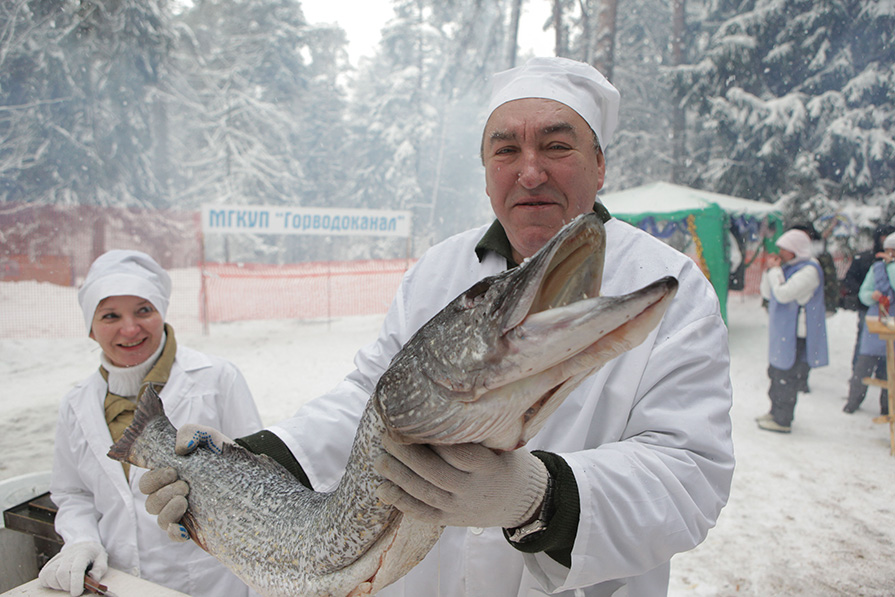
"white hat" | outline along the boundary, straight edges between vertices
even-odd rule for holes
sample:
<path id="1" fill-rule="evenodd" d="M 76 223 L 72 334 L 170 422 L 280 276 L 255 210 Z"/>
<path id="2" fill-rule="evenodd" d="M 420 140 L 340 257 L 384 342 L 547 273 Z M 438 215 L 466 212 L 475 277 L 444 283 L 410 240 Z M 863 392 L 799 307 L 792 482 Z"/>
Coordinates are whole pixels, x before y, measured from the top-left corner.
<path id="1" fill-rule="evenodd" d="M 510 101 L 526 98 L 541 98 L 557 101 L 570 107 L 582 117 L 596 134 L 602 148 L 607 146 L 617 125 L 620 95 L 617 89 L 596 69 L 585 63 L 559 57 L 539 57 L 530 59 L 525 65 L 494 74 L 492 78 L 492 92 L 488 110 L 489 117 L 498 106 Z"/>
<path id="2" fill-rule="evenodd" d="M 796 260 L 802 260 L 810 258 L 813 256 L 811 237 L 804 231 L 797 229 L 790 229 L 782 234 L 776 241 L 777 248 L 788 250 L 794 254 Z"/>
<path id="3" fill-rule="evenodd" d="M 148 255 L 139 251 L 125 250 L 113 250 L 105 253 L 96 259 L 91 266 L 85 279 L 78 292 L 78 300 L 83 312 L 88 333 L 90 332 L 94 315 L 97 307 L 102 300 L 111 296 L 137 296 L 147 300 L 157 309 L 164 319 L 169 303 L 172 285 L 169 275 Z"/>
<path id="4" fill-rule="evenodd" d="M 885 239 L 883 243 L 883 249 L 895 249 L 895 233 L 888 235 Z"/>

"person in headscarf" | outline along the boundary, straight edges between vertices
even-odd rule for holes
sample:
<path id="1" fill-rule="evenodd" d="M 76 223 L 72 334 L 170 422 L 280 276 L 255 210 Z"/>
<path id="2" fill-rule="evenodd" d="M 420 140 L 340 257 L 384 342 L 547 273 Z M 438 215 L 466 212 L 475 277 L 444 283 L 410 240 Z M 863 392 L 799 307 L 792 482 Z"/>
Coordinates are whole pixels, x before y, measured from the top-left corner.
<path id="1" fill-rule="evenodd" d="M 878 335 L 870 333 L 865 324 L 860 329 L 857 353 L 855 357 L 852 376 L 849 383 L 849 395 L 843 411 L 850 414 L 858 410 L 866 395 L 867 387 L 862 380 L 867 376 L 887 381 L 888 375 L 886 364 L 886 344 Z M 859 301 L 868 308 L 864 316 L 875 317 L 880 314 L 880 305 L 884 300 L 889 306 L 889 315 L 894 315 L 892 310 L 895 305 L 895 234 L 890 234 L 884 240 L 881 251 L 876 254 L 877 259 L 868 270 L 858 293 Z M 888 391 L 884 387 L 880 393 L 880 414 L 885 415 L 889 414 Z"/>
<path id="2" fill-rule="evenodd" d="M 145 470 L 112 460 L 105 454 L 133 419 L 137 402 L 150 383 L 159 392 L 167 415 L 177 428 L 187 423 L 211 425 L 237 435 L 257 431 L 261 426 L 260 416 L 242 373 L 230 362 L 178 345 L 173 328 L 165 322 L 172 286 L 170 276 L 148 255 L 139 251 L 111 250 L 95 260 L 77 294 L 88 334 L 100 346 L 99 367 L 65 396 L 60 405 L 55 437 L 51 496 L 58 509 L 54 526 L 64 540 L 64 548 L 43 567 L 38 576 L 43 586 L 81 596 L 86 573 L 98 582 L 110 566 L 193 596 L 246 596 L 251 594 L 245 584 L 195 544 L 172 544 L 145 509 L 146 496 L 137 488 Z"/>
<path id="3" fill-rule="evenodd" d="M 759 290 L 768 303 L 769 325 L 769 362 L 768 373 L 770 380 L 769 396 L 771 404 L 770 412 L 755 419 L 761 429 L 783 433 L 790 433 L 799 390 L 806 382 L 810 369 L 827 365 L 828 360 L 822 268 L 813 254 L 812 242 L 808 234 L 799 229 L 789 229 L 775 241 L 780 253 L 768 256 L 768 269 L 763 273 Z"/>

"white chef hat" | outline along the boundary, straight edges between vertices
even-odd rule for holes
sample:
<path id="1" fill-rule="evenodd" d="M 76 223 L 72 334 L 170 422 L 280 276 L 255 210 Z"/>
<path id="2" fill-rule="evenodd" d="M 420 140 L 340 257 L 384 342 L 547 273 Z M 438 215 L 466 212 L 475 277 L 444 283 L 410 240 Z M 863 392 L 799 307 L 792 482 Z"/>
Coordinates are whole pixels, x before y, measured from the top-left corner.
<path id="1" fill-rule="evenodd" d="M 788 250 L 794 254 L 796 260 L 803 260 L 813 257 L 812 242 L 809 235 L 804 231 L 797 229 L 790 229 L 782 234 L 776 241 L 777 248 Z"/>
<path id="2" fill-rule="evenodd" d="M 510 101 L 526 98 L 541 98 L 557 101 L 570 107 L 582 117 L 596 134 L 602 148 L 607 146 L 617 125 L 620 95 L 617 89 L 595 68 L 585 63 L 561 57 L 536 57 L 528 61 L 525 65 L 497 73 L 492 78 L 492 93 L 488 108 L 489 117 L 498 106 Z"/>
<path id="3" fill-rule="evenodd" d="M 142 252 L 130 250 L 111 250 L 98 257 L 91 266 L 78 294 L 78 300 L 83 312 L 88 333 L 90 332 L 94 315 L 97 307 L 102 300 L 111 296 L 137 296 L 147 300 L 157 309 L 164 320 L 169 303 L 172 285 L 169 275 L 153 258 Z"/>
<path id="4" fill-rule="evenodd" d="M 883 249 L 895 249 L 895 233 L 888 235 L 885 239 L 883 243 Z"/>

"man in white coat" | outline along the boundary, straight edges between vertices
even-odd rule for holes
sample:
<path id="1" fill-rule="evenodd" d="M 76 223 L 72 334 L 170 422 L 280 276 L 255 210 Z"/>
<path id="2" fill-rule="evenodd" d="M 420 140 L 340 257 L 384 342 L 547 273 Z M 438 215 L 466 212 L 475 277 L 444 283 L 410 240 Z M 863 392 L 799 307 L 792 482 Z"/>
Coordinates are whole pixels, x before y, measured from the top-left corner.
<path id="1" fill-rule="evenodd" d="M 556 411 L 526 448 L 497 455 L 479 446 L 431 447 L 397 446 L 383 439 L 391 455 L 376 462 L 377 469 L 390 480 L 378 489 L 378 496 L 410 515 L 449 525 L 427 557 L 404 577 L 379 593 L 388 596 L 467 596 L 602 595 L 658 596 L 667 594 L 671 556 L 701 543 L 726 503 L 734 466 L 729 413 L 731 402 L 727 333 L 713 289 L 693 261 L 640 230 L 614 219 L 596 199 L 606 171 L 603 151 L 617 123 L 619 94 L 614 87 L 591 66 L 562 58 L 540 58 L 496 76 L 482 143 L 487 192 L 497 219 L 493 224 L 459 234 L 430 249 L 403 279 L 377 340 L 357 353 L 354 372 L 327 394 L 307 404 L 293 418 L 237 442 L 253 450 L 274 456 L 313 489 L 334 488 L 342 473 L 362 410 L 388 363 L 412 334 L 451 300 L 479 280 L 512 267 L 532 255 L 567 222 L 581 214 L 595 209 L 605 222 L 607 236 L 603 294 L 624 294 L 670 274 L 678 279 L 680 287 L 661 324 L 641 345 L 613 360 L 581 384 Z M 184 502 L 159 516 L 159 524 L 176 537 Z M 159 487 L 172 479 L 156 471 Z"/>
<path id="2" fill-rule="evenodd" d="M 145 470 L 120 464 L 107 456 L 110 447 L 133 418 L 135 402 L 148 381 L 160 387 L 166 413 L 176 427 L 188 423 L 208 425 L 238 436 L 261 429 L 260 416 L 242 374 L 232 363 L 177 344 L 171 326 L 163 323 L 171 294 L 170 276 L 148 255 L 142 252 L 113 250 L 97 258 L 78 293 L 88 333 L 102 347 L 101 366 L 62 399 L 56 430 L 51 495 L 58 508 L 54 526 L 65 542 L 62 550 L 42 568 L 39 577 L 44 586 L 81 596 L 87 567 L 94 579 L 99 581 L 109 566 L 196 597 L 244 597 L 251 594 L 245 584 L 211 556 L 193 544 L 172 544 L 145 509 L 146 496 L 137 488 Z"/>

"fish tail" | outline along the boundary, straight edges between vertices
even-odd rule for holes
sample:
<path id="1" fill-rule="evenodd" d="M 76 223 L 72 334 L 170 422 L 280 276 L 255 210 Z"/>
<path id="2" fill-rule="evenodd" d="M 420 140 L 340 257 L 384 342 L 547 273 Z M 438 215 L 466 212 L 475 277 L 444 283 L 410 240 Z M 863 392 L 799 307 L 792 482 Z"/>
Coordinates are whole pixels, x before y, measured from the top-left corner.
<path id="1" fill-rule="evenodd" d="M 133 422 L 126 428 L 121 438 L 112 445 L 107 455 L 111 458 L 123 462 L 128 462 L 140 466 L 140 463 L 134 462 L 131 453 L 136 442 L 149 422 L 159 416 L 165 416 L 163 405 L 158 392 L 153 384 L 149 383 L 142 395 L 136 409 Z"/>

